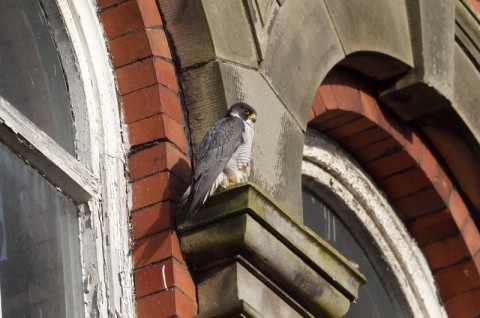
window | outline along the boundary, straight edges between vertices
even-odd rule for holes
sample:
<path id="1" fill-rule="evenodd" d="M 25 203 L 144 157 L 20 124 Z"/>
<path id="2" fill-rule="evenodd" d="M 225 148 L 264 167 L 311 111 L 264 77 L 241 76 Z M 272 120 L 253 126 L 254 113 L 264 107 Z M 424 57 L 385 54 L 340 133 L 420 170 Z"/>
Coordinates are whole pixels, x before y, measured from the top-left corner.
<path id="1" fill-rule="evenodd" d="M 78 222 L 75 204 L 69 200 L 53 186 L 5 146 L 0 143 L 0 218 L 2 222 L 0 226 L 1 235 L 0 280 L 2 311 L 3 317 L 76 317 L 75 312 L 79 310 L 82 298 L 79 243 L 78 238 Z"/>
<path id="2" fill-rule="evenodd" d="M 46 133 L 71 154 L 74 152 L 73 124 L 66 85 L 62 68 L 56 48 L 51 36 L 47 21 L 38 2 L 27 0 L 1 0 L 0 8 L 0 95 Z"/>
<path id="3" fill-rule="evenodd" d="M 96 11 L 92 2 L 80 0 L 1 0 L 0 6 L 0 317 L 65 317 L 108 316 L 108 312 L 121 312 L 129 317 L 133 315 L 133 295 L 128 235 L 127 188 L 124 173 L 124 157 L 115 88 L 102 31 L 98 23 Z"/>
<path id="4" fill-rule="evenodd" d="M 359 291 L 359 298 L 357 302 L 351 306 L 350 311 L 343 317 L 368 317 L 372 318 L 391 317 L 395 317 L 395 309 L 381 280 L 361 246 L 355 238 L 353 234 L 330 208 L 308 189 L 303 189 L 304 221 L 305 225 L 309 227 L 328 242 L 343 255 L 357 266 L 363 274 L 367 277 L 368 283 L 362 286 Z"/>
<path id="5" fill-rule="evenodd" d="M 1 312 L 3 317 L 83 317 L 83 305 L 78 213 L 77 208 L 82 199 L 69 191 L 77 186 L 66 186 L 74 183 L 72 179 L 85 179 L 80 174 L 74 175 L 64 169 L 64 165 L 69 164 L 89 175 L 74 158 L 74 134 L 70 103 L 63 70 L 45 13 L 38 2 L 22 0 L 4 0 L 0 4 L 0 117 L 4 123 L 0 130 L 0 247 L 0 272 Z M 90 190 L 80 186 L 81 192 L 86 193 Z"/>

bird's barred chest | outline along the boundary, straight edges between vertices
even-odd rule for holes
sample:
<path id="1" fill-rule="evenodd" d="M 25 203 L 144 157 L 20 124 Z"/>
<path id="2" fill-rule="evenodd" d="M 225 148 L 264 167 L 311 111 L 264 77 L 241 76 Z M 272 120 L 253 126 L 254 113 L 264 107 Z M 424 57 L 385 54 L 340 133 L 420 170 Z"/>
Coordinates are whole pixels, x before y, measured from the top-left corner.
<path id="1" fill-rule="evenodd" d="M 242 136 L 243 141 L 234 153 L 232 157 L 228 162 L 225 168 L 225 172 L 231 177 L 235 178 L 237 182 L 246 182 L 250 171 L 251 151 L 254 132 L 254 128 L 244 122 L 245 130 Z M 235 176 L 229 174 L 235 171 L 237 175 Z M 241 177 L 238 173 L 242 174 Z M 242 180 L 237 180 L 240 178 Z"/>

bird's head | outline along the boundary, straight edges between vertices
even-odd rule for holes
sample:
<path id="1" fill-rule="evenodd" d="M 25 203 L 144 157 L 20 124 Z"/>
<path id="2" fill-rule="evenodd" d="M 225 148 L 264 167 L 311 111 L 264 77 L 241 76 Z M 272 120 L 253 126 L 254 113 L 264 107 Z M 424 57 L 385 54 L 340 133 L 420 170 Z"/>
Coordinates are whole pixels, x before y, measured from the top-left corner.
<path id="1" fill-rule="evenodd" d="M 257 114 L 255 109 L 249 105 L 245 103 L 237 103 L 233 105 L 232 105 L 229 110 L 227 114 L 229 116 L 236 117 L 240 118 L 252 126 L 256 121 L 256 118 Z"/>

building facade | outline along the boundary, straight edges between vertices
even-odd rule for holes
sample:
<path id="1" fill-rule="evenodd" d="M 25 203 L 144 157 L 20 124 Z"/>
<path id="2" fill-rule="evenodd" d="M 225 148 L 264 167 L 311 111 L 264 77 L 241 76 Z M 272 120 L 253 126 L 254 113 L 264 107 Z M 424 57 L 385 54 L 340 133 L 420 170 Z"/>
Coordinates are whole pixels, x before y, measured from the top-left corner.
<path id="1" fill-rule="evenodd" d="M 0 286 L 0 317 L 401 317 L 480 317 L 480 88 L 480 3 L 475 0 L 438 1 L 236 0 L 3 0 L 0 4 Z M 209 127 L 224 115 L 229 105 L 240 101 L 250 103 L 258 112 L 253 149 L 252 171 L 249 182 L 212 196 L 200 212 L 186 220 L 178 212 L 178 201 L 189 184 L 191 168 L 201 139 Z"/>

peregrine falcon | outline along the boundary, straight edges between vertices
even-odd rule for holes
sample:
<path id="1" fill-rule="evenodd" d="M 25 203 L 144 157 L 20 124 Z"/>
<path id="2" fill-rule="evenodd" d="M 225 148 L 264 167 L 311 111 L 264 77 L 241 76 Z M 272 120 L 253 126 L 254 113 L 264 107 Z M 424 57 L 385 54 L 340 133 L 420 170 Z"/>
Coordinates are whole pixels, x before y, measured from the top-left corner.
<path id="1" fill-rule="evenodd" d="M 206 200 L 210 196 L 220 187 L 225 189 L 235 184 L 246 182 L 250 172 L 251 150 L 254 131 L 254 125 L 256 121 L 256 110 L 246 103 L 236 103 L 230 107 L 225 117 L 217 122 L 211 127 L 202 140 L 199 151 L 198 159 L 194 167 L 192 183 L 183 196 L 181 201 L 185 208 L 188 207 L 186 218 L 197 211 Z"/>

